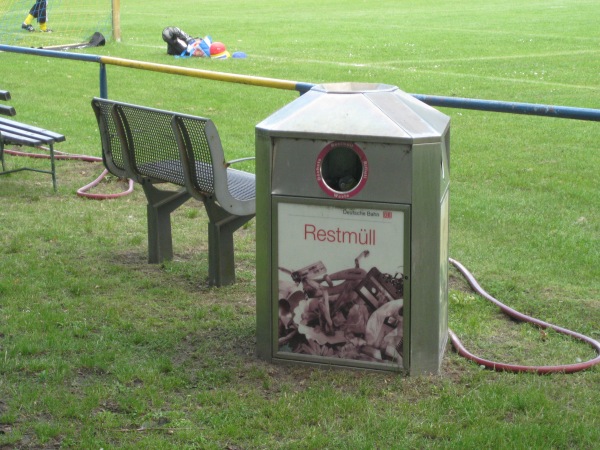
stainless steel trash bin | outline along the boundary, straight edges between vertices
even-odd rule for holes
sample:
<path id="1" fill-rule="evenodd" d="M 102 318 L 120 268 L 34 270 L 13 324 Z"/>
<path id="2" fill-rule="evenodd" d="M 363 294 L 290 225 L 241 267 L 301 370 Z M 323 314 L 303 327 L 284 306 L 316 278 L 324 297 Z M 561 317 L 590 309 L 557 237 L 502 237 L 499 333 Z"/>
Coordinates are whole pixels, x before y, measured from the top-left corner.
<path id="1" fill-rule="evenodd" d="M 449 145 L 449 118 L 393 86 L 377 84 L 342 83 L 316 86 L 256 126 L 257 268 L 257 349 L 259 357 L 269 361 L 406 371 L 411 374 L 438 373 L 447 341 Z"/>

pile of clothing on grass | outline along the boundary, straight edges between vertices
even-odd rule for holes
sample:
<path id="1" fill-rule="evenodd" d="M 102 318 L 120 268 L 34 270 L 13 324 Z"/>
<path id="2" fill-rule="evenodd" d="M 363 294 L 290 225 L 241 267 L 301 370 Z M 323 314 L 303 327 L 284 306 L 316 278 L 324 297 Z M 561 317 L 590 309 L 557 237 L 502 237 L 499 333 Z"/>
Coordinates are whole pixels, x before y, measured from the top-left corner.
<path id="1" fill-rule="evenodd" d="M 224 44 L 217 41 L 213 42 L 211 36 L 205 36 L 204 38 L 192 37 L 184 31 L 177 27 L 170 26 L 165 28 L 162 33 L 162 38 L 167 44 L 167 54 L 182 58 L 195 57 L 207 57 L 213 59 L 226 59 L 230 57 L 239 58 L 244 58 L 246 55 L 242 52 L 234 52 L 233 55 L 228 52 Z"/>

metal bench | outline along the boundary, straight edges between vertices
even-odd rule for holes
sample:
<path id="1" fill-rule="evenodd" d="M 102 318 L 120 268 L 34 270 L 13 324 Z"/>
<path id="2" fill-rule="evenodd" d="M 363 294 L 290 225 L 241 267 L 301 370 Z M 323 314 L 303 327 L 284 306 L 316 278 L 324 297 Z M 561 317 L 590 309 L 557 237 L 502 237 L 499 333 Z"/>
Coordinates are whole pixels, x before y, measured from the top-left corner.
<path id="1" fill-rule="evenodd" d="M 2 168 L 1 175 L 22 171 L 33 171 L 43 173 L 51 174 L 54 190 L 57 190 L 56 179 L 54 148 L 54 143 L 65 141 L 65 136 L 60 134 L 12 120 L 0 118 L 0 161 Z M 45 170 L 34 168 L 23 167 L 11 170 L 6 170 L 4 155 L 4 145 L 31 146 L 29 147 L 49 146 L 51 170 Z M 16 112 L 13 107 L 5 105 L 0 105 L 0 114 L 7 116 L 15 116 Z M 0 90 L 0 100 L 6 101 L 11 99 L 10 92 Z"/>
<path id="2" fill-rule="evenodd" d="M 208 229 L 209 245 L 209 284 L 217 286 L 232 284 L 235 280 L 233 233 L 255 216 L 255 179 L 253 174 L 230 168 L 231 164 L 241 160 L 226 162 L 218 133 L 214 124 L 210 119 L 160 110 L 94 97 L 92 104 L 98 123 L 101 138 L 104 163 L 107 169 L 117 177 L 130 178 L 142 185 L 148 203 L 147 207 L 149 263 L 157 263 L 173 258 L 171 223 L 170 214 L 192 197 L 203 202 L 209 219 Z M 157 188 L 166 182 L 183 188 L 176 191 Z"/>

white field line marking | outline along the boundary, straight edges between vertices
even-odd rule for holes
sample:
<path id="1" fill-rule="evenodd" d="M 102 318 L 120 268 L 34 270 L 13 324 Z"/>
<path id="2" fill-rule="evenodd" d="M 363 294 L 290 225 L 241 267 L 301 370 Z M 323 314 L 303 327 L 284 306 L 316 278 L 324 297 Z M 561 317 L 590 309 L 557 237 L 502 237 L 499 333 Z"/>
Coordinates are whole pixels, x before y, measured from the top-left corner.
<path id="1" fill-rule="evenodd" d="M 505 82 L 551 86 L 555 87 L 580 89 L 596 91 L 600 91 L 600 86 L 590 86 L 546 81 L 484 75 L 468 74 L 411 67 L 398 67 L 408 64 L 421 64 L 433 62 L 447 62 L 466 61 L 533 58 L 537 57 L 560 56 L 566 56 L 579 54 L 600 53 L 600 50 L 582 50 L 571 52 L 560 52 L 526 55 L 502 56 L 470 58 L 460 58 L 448 60 L 439 59 L 433 60 L 409 60 L 393 62 L 371 63 L 356 63 L 340 62 L 327 60 L 303 59 L 284 57 L 276 57 L 269 55 L 252 54 L 248 57 L 265 60 L 270 60 L 274 62 L 292 62 L 306 64 L 327 64 L 341 67 L 356 68 L 377 69 L 385 71 L 406 71 L 414 73 L 424 73 L 449 76 L 459 78 L 474 78 Z M 165 49 L 164 46 L 129 43 L 132 47 L 155 48 Z"/>
<path id="2" fill-rule="evenodd" d="M 484 75 L 466 74 L 432 70 L 416 69 L 412 72 L 436 74 L 439 75 L 445 75 L 460 78 L 473 78 L 504 82 L 530 84 L 566 88 L 579 89 L 595 91 L 600 91 L 600 86 L 594 86 L 580 85 L 556 82 L 551 82 L 540 80 L 535 80 L 515 78 L 491 76 Z"/>
<path id="3" fill-rule="evenodd" d="M 541 53 L 524 54 L 514 55 L 504 55 L 486 56 L 470 57 L 448 58 L 421 59 L 415 60 L 405 60 L 394 62 L 386 62 L 378 63 L 381 65 L 391 65 L 401 63 L 407 64 L 411 63 L 415 64 L 434 63 L 473 62 L 480 61 L 508 60 L 515 59 L 528 59 L 552 57 L 569 56 L 592 54 L 600 54 L 600 49 L 585 49 L 587 50 L 568 51 Z"/>
<path id="4" fill-rule="evenodd" d="M 412 59 L 406 59 L 395 61 L 372 63 L 361 63 L 343 62 L 327 60 L 304 59 L 285 57 L 275 57 L 271 55 L 252 54 L 252 57 L 263 59 L 270 59 L 274 61 L 308 63 L 314 63 L 354 67 L 370 67 L 375 68 L 380 67 L 391 66 L 399 64 L 415 64 L 440 63 L 484 61 L 543 58 L 548 57 L 571 56 L 589 54 L 600 54 L 600 49 L 588 49 L 584 50 L 555 52 L 514 55 L 469 57 L 457 58 Z M 133 47 L 152 48 L 167 48 L 163 46 L 143 44 L 129 43 L 127 44 Z"/>
<path id="5" fill-rule="evenodd" d="M 537 33 L 525 32 L 521 35 L 517 35 L 514 29 L 507 29 L 507 31 L 495 29 L 461 28 L 460 29 L 449 27 L 426 27 L 427 32 L 438 31 L 446 33 L 449 35 L 454 34 L 459 35 L 463 35 L 467 33 L 474 34 L 480 34 L 496 36 L 508 36 L 512 39 L 518 39 L 516 43 L 522 43 L 535 42 L 536 39 L 565 39 L 559 35 L 547 33 Z M 391 24 L 382 28 L 393 30 L 417 32 L 425 29 L 421 26 L 413 26 L 409 24 Z M 589 41 L 598 42 L 598 35 L 582 36 L 584 35 L 576 36 L 571 35 L 564 38 L 571 40 L 580 41 Z"/>

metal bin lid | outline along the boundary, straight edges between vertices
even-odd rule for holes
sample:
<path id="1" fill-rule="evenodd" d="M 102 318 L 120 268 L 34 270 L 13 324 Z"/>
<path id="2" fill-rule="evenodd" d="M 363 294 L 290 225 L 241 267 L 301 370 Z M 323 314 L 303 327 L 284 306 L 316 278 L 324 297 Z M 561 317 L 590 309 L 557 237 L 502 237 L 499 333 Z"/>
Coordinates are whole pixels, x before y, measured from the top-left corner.
<path id="1" fill-rule="evenodd" d="M 394 86 L 383 84 L 359 83 L 350 82 L 318 85 L 297 99 L 285 106 L 257 125 L 257 129 L 264 131 L 273 136 L 334 140 L 372 141 L 407 144 L 439 142 L 449 127 L 450 118 Z"/>

